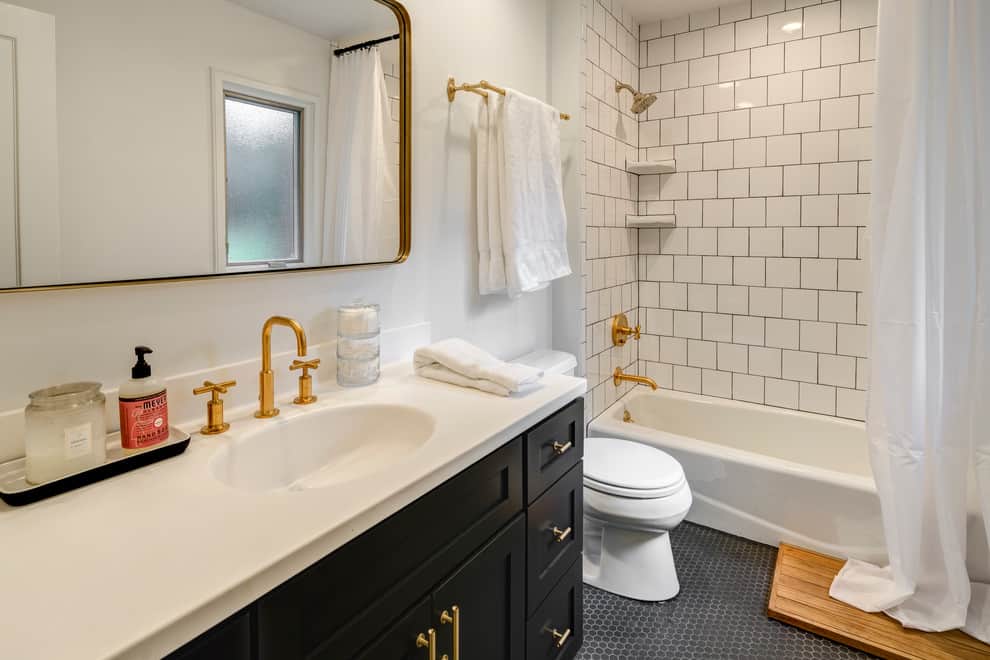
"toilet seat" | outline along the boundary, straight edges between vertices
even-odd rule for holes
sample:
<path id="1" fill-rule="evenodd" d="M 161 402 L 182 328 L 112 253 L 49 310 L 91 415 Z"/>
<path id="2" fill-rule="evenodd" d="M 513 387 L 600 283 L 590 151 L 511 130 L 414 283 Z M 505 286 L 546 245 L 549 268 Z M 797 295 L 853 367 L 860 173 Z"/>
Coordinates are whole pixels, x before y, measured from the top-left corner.
<path id="1" fill-rule="evenodd" d="M 659 449 L 641 443 L 615 438 L 587 438 L 585 446 L 584 475 L 584 485 L 592 490 L 622 498 L 637 499 L 655 499 L 673 496 L 686 487 L 686 480 L 682 467 L 674 458 Z"/>

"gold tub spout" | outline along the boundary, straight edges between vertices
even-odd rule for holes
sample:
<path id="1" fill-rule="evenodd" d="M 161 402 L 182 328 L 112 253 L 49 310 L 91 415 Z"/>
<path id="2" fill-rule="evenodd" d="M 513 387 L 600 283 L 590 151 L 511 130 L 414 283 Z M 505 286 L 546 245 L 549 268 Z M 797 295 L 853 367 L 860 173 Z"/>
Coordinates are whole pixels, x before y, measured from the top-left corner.
<path id="1" fill-rule="evenodd" d="M 655 381 L 649 377 L 626 374 L 625 375 L 620 367 L 616 367 L 613 376 L 613 382 L 616 387 L 618 387 L 622 381 L 627 381 L 650 386 L 653 390 L 657 390 L 658 387 Z"/>
<path id="2" fill-rule="evenodd" d="M 275 388 L 274 375 L 271 364 L 271 335 L 273 327 L 277 325 L 288 327 L 295 333 L 298 357 L 305 357 L 307 352 L 307 340 L 302 326 L 295 320 L 281 316 L 273 316 L 265 322 L 262 332 L 262 367 L 259 377 L 259 410 L 255 412 L 255 417 L 262 418 L 270 418 L 278 415 L 279 411 L 274 404 L 274 392 Z"/>

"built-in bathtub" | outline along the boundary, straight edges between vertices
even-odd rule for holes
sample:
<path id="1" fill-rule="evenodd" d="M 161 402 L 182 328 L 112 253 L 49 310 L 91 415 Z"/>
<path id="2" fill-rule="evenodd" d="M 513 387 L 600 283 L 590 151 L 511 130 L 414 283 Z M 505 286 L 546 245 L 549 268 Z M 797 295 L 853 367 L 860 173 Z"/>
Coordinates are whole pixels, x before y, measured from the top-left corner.
<path id="1" fill-rule="evenodd" d="M 865 425 L 860 422 L 674 391 L 651 391 L 639 387 L 615 403 L 589 425 L 589 435 L 630 439 L 658 447 L 677 459 L 683 467 L 695 500 L 687 520 L 770 545 L 786 542 L 836 556 L 885 563 L 887 558 L 879 501 L 870 466 Z M 968 567 L 971 580 L 990 581 L 990 553 L 975 496 L 971 496 L 968 524 Z"/>
<path id="2" fill-rule="evenodd" d="M 864 423 L 678 392 L 637 389 L 610 407 L 590 425 L 590 435 L 627 438 L 658 447 L 676 458 L 682 464 L 695 498 L 687 519 L 691 521 L 771 545 L 788 542 L 832 555 L 884 562 L 886 557 L 879 502 L 870 469 Z"/>

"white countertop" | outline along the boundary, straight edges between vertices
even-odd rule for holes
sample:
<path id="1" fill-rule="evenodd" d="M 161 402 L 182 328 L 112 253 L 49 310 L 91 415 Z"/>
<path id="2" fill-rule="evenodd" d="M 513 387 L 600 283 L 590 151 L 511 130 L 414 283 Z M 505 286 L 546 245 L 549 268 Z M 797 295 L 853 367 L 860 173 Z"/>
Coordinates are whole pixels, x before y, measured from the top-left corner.
<path id="1" fill-rule="evenodd" d="M 274 420 L 255 420 L 247 409 L 227 411 L 232 430 L 221 436 L 203 437 L 196 433 L 187 451 L 180 456 L 32 505 L 16 508 L 0 505 L 0 657 L 19 659 L 159 658 L 190 640 L 429 491 L 585 392 L 585 380 L 563 376 L 545 376 L 539 387 L 523 395 L 505 398 L 417 378 L 405 364 L 387 368 L 380 382 L 367 388 L 326 390 L 316 404 L 303 408 L 281 401 L 282 415 Z M 312 490 L 247 493 L 225 486 L 211 475 L 209 461 L 219 448 L 266 424 L 277 424 L 309 410 L 358 403 L 402 403 L 430 413 L 437 419 L 434 436 L 406 460 L 367 477 Z"/>

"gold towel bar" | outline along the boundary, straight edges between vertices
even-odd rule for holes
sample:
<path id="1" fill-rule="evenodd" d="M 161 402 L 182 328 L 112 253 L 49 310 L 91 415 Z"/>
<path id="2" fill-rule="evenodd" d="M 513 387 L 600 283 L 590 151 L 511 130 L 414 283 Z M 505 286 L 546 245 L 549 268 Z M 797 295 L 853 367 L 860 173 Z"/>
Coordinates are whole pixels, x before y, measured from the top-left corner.
<path id="1" fill-rule="evenodd" d="M 449 77 L 447 84 L 447 97 L 449 102 L 453 102 L 456 94 L 459 91 L 469 92 L 477 94 L 483 97 L 487 100 L 488 94 L 487 90 L 497 93 L 503 96 L 506 94 L 506 90 L 483 80 L 476 84 L 466 83 L 457 86 L 454 77 Z M 570 120 L 570 115 L 566 113 L 560 113 L 561 120 Z"/>

